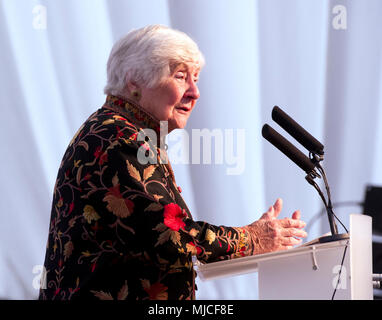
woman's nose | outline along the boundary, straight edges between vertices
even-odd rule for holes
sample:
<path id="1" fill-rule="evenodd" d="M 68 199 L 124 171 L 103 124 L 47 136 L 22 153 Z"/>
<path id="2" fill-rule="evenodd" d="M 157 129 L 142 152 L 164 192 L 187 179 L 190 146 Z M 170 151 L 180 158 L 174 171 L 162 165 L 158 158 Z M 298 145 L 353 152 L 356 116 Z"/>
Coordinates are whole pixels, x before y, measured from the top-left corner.
<path id="1" fill-rule="evenodd" d="M 189 82 L 189 86 L 187 92 L 188 97 L 192 98 L 196 100 L 200 97 L 200 93 L 196 82 L 194 80 L 190 80 Z"/>

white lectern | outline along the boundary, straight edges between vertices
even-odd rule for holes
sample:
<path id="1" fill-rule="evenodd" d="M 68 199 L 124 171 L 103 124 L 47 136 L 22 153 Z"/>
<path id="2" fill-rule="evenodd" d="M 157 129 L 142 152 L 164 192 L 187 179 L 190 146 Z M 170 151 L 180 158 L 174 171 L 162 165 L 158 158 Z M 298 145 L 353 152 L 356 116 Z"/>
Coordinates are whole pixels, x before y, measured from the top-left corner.
<path id="1" fill-rule="evenodd" d="M 197 264 L 198 276 L 203 280 L 207 280 L 243 274 L 258 272 L 258 287 L 260 299 L 315 299 L 319 300 L 330 299 L 373 299 L 372 270 L 372 236 L 371 217 L 359 214 L 351 214 L 350 219 L 350 226 L 349 239 L 325 243 L 320 243 L 313 241 L 307 244 L 288 250 L 204 264 Z"/>

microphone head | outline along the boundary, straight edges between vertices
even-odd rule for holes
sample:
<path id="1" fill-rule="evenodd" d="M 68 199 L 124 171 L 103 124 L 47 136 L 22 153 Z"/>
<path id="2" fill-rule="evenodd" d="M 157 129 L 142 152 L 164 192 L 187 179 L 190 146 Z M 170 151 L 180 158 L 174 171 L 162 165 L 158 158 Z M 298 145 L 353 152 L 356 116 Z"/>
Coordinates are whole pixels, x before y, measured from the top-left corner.
<path id="1" fill-rule="evenodd" d="M 309 151 L 322 156 L 324 153 L 324 147 L 322 143 L 321 143 L 310 134 L 294 120 L 287 114 L 277 106 L 274 106 L 272 113 L 272 119 L 277 123 Z"/>
<path id="2" fill-rule="evenodd" d="M 297 165 L 302 169 L 308 174 L 315 170 L 315 166 L 311 160 L 298 149 L 271 127 L 267 124 L 265 124 L 262 129 L 262 136 L 271 143 L 288 157 Z"/>

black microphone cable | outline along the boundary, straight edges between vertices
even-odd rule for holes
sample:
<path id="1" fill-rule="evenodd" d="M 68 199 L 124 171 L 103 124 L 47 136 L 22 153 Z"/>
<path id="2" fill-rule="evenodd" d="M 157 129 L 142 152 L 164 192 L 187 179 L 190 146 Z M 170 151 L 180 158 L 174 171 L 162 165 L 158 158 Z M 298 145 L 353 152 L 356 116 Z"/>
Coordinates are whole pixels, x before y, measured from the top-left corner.
<path id="1" fill-rule="evenodd" d="M 321 175 L 323 178 L 323 179 L 327 193 L 328 202 L 327 203 L 327 210 L 331 211 L 330 212 L 341 225 L 344 229 L 347 234 L 348 232 L 348 230 L 342 222 L 336 215 L 333 210 L 333 205 L 332 205 L 330 189 L 329 184 L 327 179 L 326 174 L 323 168 L 320 164 L 319 161 L 316 165 L 317 168 L 321 174 Z M 336 231 L 337 234 L 338 232 L 338 230 L 334 230 Z"/>
<path id="2" fill-rule="evenodd" d="M 343 266 L 349 242 L 348 240 L 347 243 L 345 245 L 344 252 L 343 254 L 341 263 L 339 272 L 338 273 L 338 279 L 332 295 L 331 300 L 334 300 L 335 295 L 337 291 L 339 283 L 341 282 L 341 275 L 343 268 Z"/>
<path id="3" fill-rule="evenodd" d="M 324 206 L 321 210 L 311 217 L 307 224 L 305 228 L 306 232 L 309 233 L 309 231 L 318 219 L 324 217 L 326 212 L 326 208 Z M 363 202 L 355 201 L 342 201 L 340 202 L 334 202 L 332 205 L 333 209 L 336 208 L 344 207 L 359 206 L 363 206 L 364 204 Z M 344 227 L 336 215 L 335 217 L 345 230 L 347 229 Z"/>

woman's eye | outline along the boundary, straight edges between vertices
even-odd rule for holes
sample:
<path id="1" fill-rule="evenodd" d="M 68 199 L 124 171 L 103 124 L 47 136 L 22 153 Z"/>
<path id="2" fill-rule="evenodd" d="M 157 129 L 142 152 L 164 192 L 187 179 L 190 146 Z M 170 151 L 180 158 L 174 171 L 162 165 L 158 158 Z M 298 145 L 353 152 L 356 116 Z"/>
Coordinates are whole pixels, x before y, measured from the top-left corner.
<path id="1" fill-rule="evenodd" d="M 185 77 L 185 73 L 181 72 L 177 72 L 175 75 L 175 78 L 179 79 L 183 79 L 181 80 L 185 79 L 186 75 Z"/>

